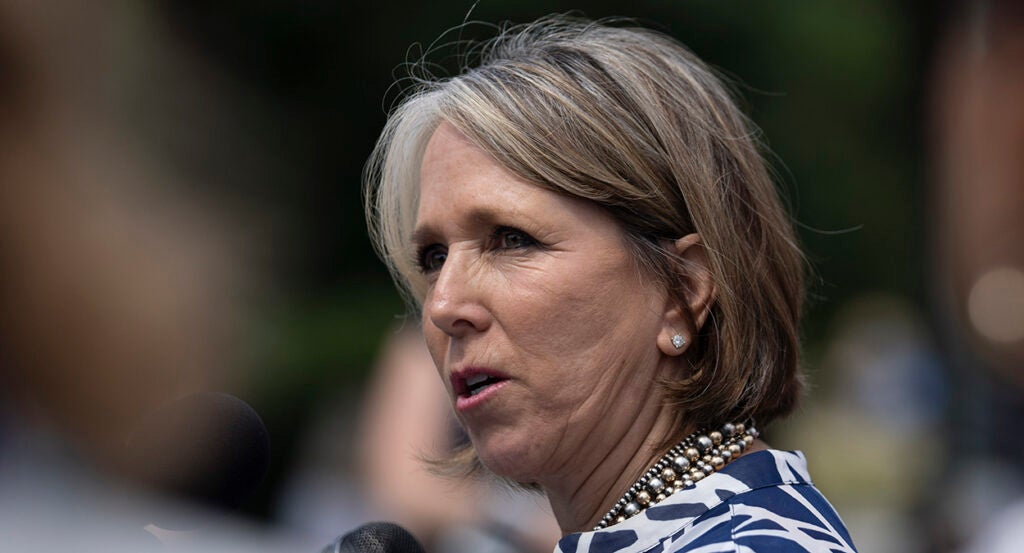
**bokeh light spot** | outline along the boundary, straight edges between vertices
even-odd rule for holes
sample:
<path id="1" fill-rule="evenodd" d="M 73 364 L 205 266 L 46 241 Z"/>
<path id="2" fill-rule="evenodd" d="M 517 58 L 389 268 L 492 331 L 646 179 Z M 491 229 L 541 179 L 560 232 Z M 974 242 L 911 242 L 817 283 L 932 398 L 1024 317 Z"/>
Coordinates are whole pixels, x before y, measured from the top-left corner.
<path id="1" fill-rule="evenodd" d="M 1000 343 L 1009 343 L 1024 339 L 1024 272 L 1016 268 L 1000 267 L 987 272 L 980 277 L 971 288 L 968 299 L 968 314 L 972 325 L 981 336 L 990 341 Z"/>

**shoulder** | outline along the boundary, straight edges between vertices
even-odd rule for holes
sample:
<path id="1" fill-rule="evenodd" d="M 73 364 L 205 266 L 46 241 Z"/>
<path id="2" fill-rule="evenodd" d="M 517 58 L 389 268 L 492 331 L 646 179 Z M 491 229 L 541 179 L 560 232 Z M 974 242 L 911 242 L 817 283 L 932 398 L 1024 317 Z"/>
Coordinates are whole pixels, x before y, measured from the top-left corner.
<path id="1" fill-rule="evenodd" d="M 635 517 L 601 531 L 566 536 L 559 544 L 557 553 L 733 553 L 759 551 L 798 552 L 802 551 L 848 553 L 856 551 L 844 525 L 834 509 L 811 482 L 803 455 L 798 452 L 767 450 L 744 456 L 693 486 L 676 492 L 663 502 L 649 508 Z"/>
<path id="2" fill-rule="evenodd" d="M 783 551 L 812 551 L 855 552 L 853 543 L 845 526 L 833 507 L 812 483 L 806 467 L 806 461 L 801 453 L 770 450 L 745 458 L 723 471 L 714 491 L 721 501 L 665 542 L 665 547 L 653 551 L 673 552 L 696 551 L 708 552 Z"/>
<path id="3" fill-rule="evenodd" d="M 837 513 L 812 483 L 792 483 L 759 488 L 735 495 L 708 511 L 680 533 L 665 541 L 662 547 L 652 549 L 650 553 L 659 552 L 669 553 L 693 551 L 710 552 L 733 552 L 764 551 L 797 552 L 810 551 L 855 552 L 851 538 Z"/>

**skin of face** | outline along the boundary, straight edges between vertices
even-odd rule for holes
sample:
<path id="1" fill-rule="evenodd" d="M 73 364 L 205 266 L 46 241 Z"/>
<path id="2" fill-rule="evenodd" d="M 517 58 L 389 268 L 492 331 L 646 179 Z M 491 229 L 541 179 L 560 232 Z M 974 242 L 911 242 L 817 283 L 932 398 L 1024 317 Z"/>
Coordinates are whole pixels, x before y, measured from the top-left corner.
<path id="1" fill-rule="evenodd" d="M 429 141 L 421 167 L 420 196 L 414 238 L 428 286 L 423 302 L 423 329 L 431 355 L 481 460 L 496 474 L 573 495 L 595 478 L 601 464 L 615 465 L 615 479 L 638 451 L 665 437 L 670 418 L 658 380 L 674 368 L 658 345 L 671 337 L 670 301 L 663 285 L 642 274 L 627 251 L 620 225 L 596 204 L 547 190 L 514 176 L 447 123 L 442 123 Z M 495 371 L 508 379 L 469 408 L 460 405 L 451 375 L 471 368 Z"/>

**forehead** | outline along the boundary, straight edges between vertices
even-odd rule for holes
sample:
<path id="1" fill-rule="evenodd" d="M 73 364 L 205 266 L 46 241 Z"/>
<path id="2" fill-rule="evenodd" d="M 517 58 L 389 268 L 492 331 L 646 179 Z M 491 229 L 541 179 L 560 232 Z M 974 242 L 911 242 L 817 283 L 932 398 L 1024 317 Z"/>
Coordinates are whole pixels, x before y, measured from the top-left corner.
<path id="1" fill-rule="evenodd" d="M 425 234 L 436 234 L 452 226 L 465 227 L 473 223 L 488 224 L 514 218 L 521 222 L 534 222 L 553 212 L 566 209 L 572 199 L 533 184 L 515 175 L 478 147 L 451 125 L 442 123 L 431 137 L 425 150 L 420 172 L 419 197 L 414 236 L 416 241 Z"/>
<path id="2" fill-rule="evenodd" d="M 523 194 L 528 188 L 541 189 L 512 174 L 489 155 L 472 143 L 464 134 L 448 123 L 441 123 L 430 138 L 425 149 L 420 170 L 420 208 L 434 200 L 451 201 L 466 195 L 477 195 L 484 191 L 508 195 L 510 201 Z"/>
<path id="3" fill-rule="evenodd" d="M 612 217 L 595 203 L 534 184 L 512 173 L 450 124 L 442 123 L 431 137 L 425 149 L 420 172 L 419 197 L 414 237 L 419 238 L 455 224 L 462 226 L 475 222 L 535 225 L 540 230 L 565 229 L 580 225 L 618 234 L 618 226 Z"/>

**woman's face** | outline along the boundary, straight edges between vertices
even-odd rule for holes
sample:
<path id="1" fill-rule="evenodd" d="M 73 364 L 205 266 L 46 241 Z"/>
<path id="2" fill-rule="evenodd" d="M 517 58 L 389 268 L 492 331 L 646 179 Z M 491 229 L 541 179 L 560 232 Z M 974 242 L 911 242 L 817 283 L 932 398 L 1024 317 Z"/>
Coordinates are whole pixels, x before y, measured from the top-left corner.
<path id="1" fill-rule="evenodd" d="M 624 246 L 624 237 L 617 223 L 593 203 L 542 189 L 513 176 L 448 124 L 442 124 L 431 138 L 422 163 L 420 200 L 413 240 L 428 287 L 423 304 L 423 328 L 432 357 L 482 461 L 497 474 L 525 482 L 541 482 L 579 470 L 579 459 L 603 457 L 638 423 L 663 408 L 657 380 L 666 364 L 656 340 L 662 329 L 667 300 L 664 287 L 642 276 Z"/>

